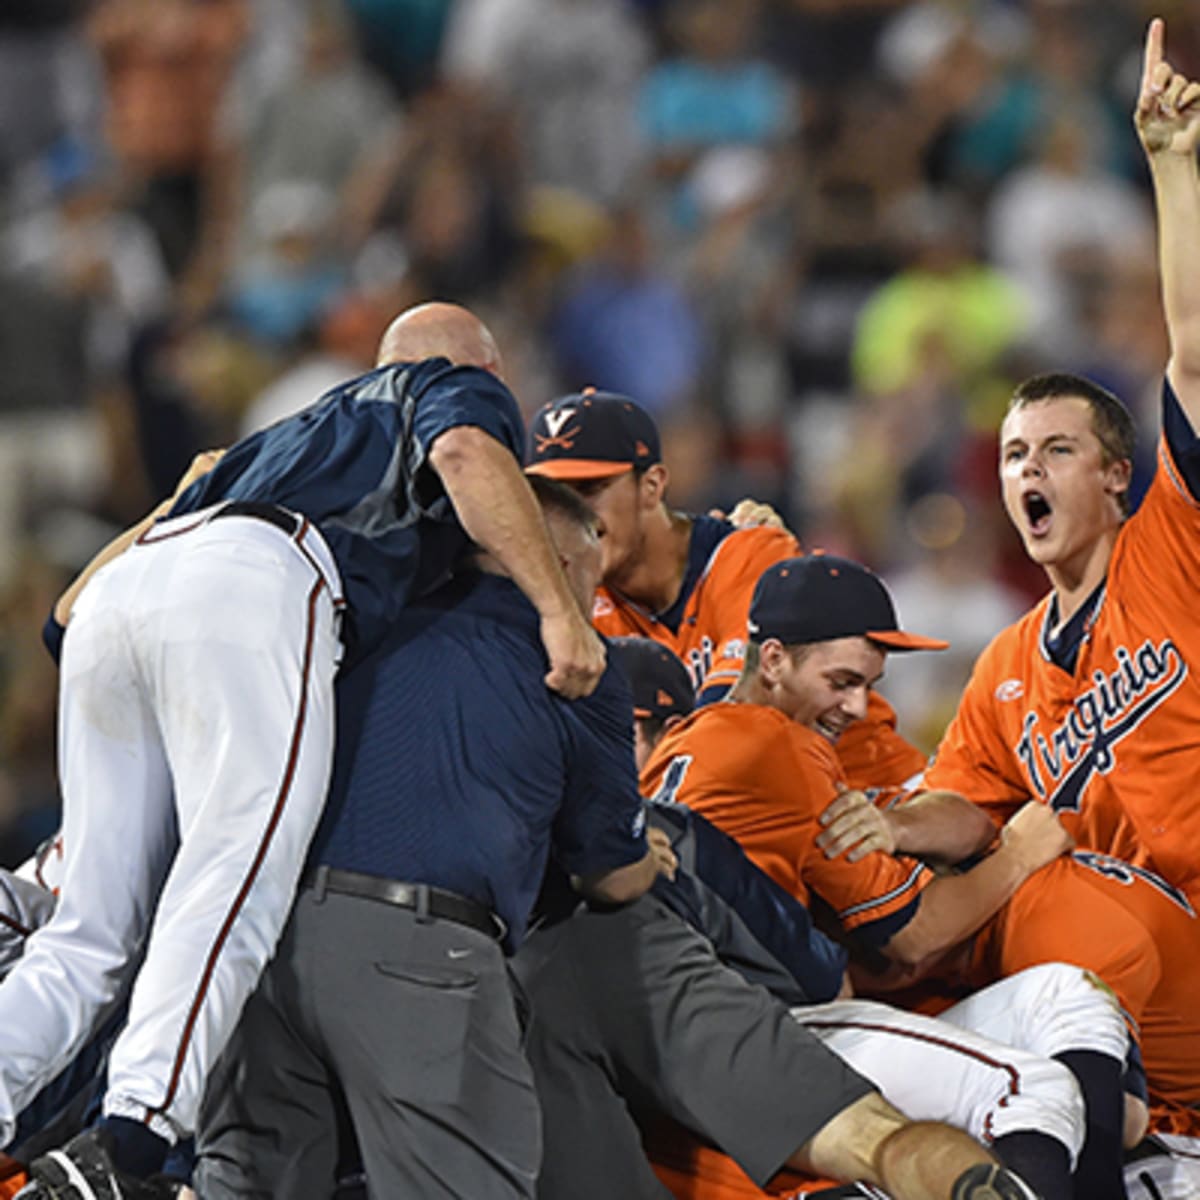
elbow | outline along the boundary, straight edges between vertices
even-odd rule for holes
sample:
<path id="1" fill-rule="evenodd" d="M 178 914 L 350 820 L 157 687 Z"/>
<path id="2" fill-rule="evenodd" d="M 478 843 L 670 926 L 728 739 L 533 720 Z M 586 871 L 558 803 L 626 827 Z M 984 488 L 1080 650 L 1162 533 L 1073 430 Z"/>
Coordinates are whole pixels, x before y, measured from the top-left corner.
<path id="1" fill-rule="evenodd" d="M 578 890 L 590 899 L 609 904 L 624 904 L 635 900 L 649 890 L 657 875 L 657 864 L 653 854 L 648 853 L 639 861 L 601 874 L 580 878 L 576 884 Z"/>
<path id="2" fill-rule="evenodd" d="M 911 923 L 897 932 L 886 944 L 884 951 L 887 957 L 896 963 L 906 968 L 917 968 L 928 959 L 948 948 L 948 944 L 932 935 L 925 927 L 918 914 Z"/>
<path id="3" fill-rule="evenodd" d="M 964 838 L 957 861 L 961 861 L 983 853 L 995 840 L 997 831 L 991 817 L 982 809 L 972 805 L 972 827 L 964 831 Z"/>
<path id="4" fill-rule="evenodd" d="M 430 447 L 429 464 L 438 475 L 444 478 L 448 475 L 461 474 L 472 469 L 478 463 L 481 453 L 486 451 L 486 443 L 493 442 L 491 436 L 478 427 L 462 425 L 452 427 L 439 434 Z"/>

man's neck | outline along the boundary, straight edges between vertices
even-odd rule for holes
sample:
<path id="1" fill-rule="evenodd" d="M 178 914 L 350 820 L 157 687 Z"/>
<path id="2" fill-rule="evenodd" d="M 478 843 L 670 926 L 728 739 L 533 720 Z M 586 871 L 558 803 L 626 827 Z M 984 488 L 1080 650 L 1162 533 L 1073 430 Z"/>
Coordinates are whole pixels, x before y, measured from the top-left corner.
<path id="1" fill-rule="evenodd" d="M 769 695 L 758 673 L 740 675 L 725 697 L 726 702 L 762 705 L 770 705 Z"/>
<path id="2" fill-rule="evenodd" d="M 1057 620 L 1055 633 L 1065 626 L 1106 577 L 1113 549 L 1119 529 L 1119 525 L 1092 544 L 1087 551 L 1066 562 L 1046 565 L 1046 573 L 1053 587 L 1057 603 Z"/>
<path id="3" fill-rule="evenodd" d="M 692 527 L 692 519 L 685 514 L 671 511 L 663 504 L 645 524 L 644 541 L 638 561 L 619 578 L 605 583 L 617 593 L 654 613 L 667 611 L 678 599 L 687 570 Z"/>

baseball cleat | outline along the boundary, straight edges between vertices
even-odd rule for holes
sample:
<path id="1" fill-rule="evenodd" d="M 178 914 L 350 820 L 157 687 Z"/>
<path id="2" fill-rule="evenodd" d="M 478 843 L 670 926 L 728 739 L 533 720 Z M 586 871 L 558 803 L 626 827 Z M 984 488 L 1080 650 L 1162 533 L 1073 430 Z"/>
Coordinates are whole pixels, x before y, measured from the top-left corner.
<path id="1" fill-rule="evenodd" d="M 979 1164 L 965 1172 L 955 1183 L 951 1200 L 1040 1200 L 1039 1196 L 1018 1177 L 1006 1168 L 992 1164 Z"/>
<path id="2" fill-rule="evenodd" d="M 178 1194 L 178 1183 L 158 1177 L 147 1180 L 140 1180 L 119 1171 L 113 1163 L 103 1133 L 92 1129 L 81 1133 L 64 1146 L 35 1159 L 29 1167 L 30 1187 L 37 1187 L 29 1195 L 40 1200 L 169 1200 Z"/>

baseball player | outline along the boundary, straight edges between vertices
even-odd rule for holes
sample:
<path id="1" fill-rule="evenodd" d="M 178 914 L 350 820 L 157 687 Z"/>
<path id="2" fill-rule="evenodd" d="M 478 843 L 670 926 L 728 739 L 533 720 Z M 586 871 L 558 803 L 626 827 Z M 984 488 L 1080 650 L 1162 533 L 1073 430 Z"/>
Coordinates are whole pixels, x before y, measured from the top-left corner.
<path id="1" fill-rule="evenodd" d="M 1158 208 L 1161 289 L 1172 350 L 1163 388 L 1163 425 L 1155 477 L 1136 515 L 1126 517 L 1134 423 L 1117 399 L 1087 380 L 1067 375 L 1038 376 L 1017 388 L 1001 431 L 1000 474 L 1005 507 L 1031 558 L 1042 565 L 1053 588 L 1045 599 L 983 651 L 926 780 L 928 786 L 956 789 L 1001 818 L 1031 797 L 1054 807 L 1081 846 L 1147 867 L 1200 903 L 1200 804 L 1192 798 L 1192 781 L 1200 767 L 1200 681 L 1194 671 L 1200 656 L 1195 620 L 1200 574 L 1200 235 L 1200 189 L 1195 158 L 1200 135 L 1200 85 L 1177 74 L 1163 58 L 1164 24 L 1156 18 L 1147 33 L 1135 122 L 1148 162 Z"/>
<path id="2" fill-rule="evenodd" d="M 565 481 L 578 490 L 604 523 L 604 569 L 593 611 L 594 627 L 607 636 L 633 635 L 651 638 L 673 651 L 690 670 L 701 705 L 722 697 L 736 680 L 745 655 L 745 624 L 753 585 L 766 567 L 802 552 L 798 541 L 786 530 L 766 525 L 737 529 L 730 521 L 671 510 L 664 499 L 670 476 L 661 456 L 659 433 L 648 413 L 627 397 L 591 390 L 559 399 L 539 410 L 532 421 L 526 471 Z M 838 755 L 853 787 L 901 786 L 922 771 L 926 757 L 896 733 L 894 714 L 882 696 L 871 694 L 869 715 L 839 744 Z"/>
<path id="3" fill-rule="evenodd" d="M 939 648 L 945 644 L 899 631 L 888 594 L 879 580 L 857 564 L 831 556 L 815 555 L 786 561 L 765 571 L 754 592 L 749 625 L 752 642 L 743 673 L 728 702 L 701 710 L 664 737 L 644 771 L 642 784 L 662 800 L 682 800 L 739 840 L 750 856 L 789 892 L 806 902 L 811 893 L 820 897 L 867 956 L 882 956 L 924 972 L 946 954 L 956 958 L 970 948 L 970 940 L 1030 877 L 1065 852 L 1070 844 L 1052 811 L 1032 801 L 1008 822 L 998 849 L 967 874 L 935 876 L 919 861 L 872 852 L 852 862 L 848 856 L 827 857 L 818 845 L 820 813 L 836 798 L 840 775 L 832 747 L 842 732 L 865 714 L 867 690 L 880 677 L 887 651 Z M 1119 1195 L 1122 1047 L 1101 1042 L 1084 1051 L 1063 1051 L 1063 1059 L 1079 1079 L 1088 1103 L 1089 1138 L 1079 1168 L 1089 1196 Z"/>
<path id="4" fill-rule="evenodd" d="M 349 662 L 371 651 L 408 597 L 439 578 L 470 536 L 495 554 L 538 608 L 551 685 L 572 696 L 591 689 L 603 664 L 603 649 L 579 613 L 518 460 L 523 430 L 490 333 L 470 312 L 448 305 L 426 305 L 400 315 L 383 335 L 378 369 L 328 394 L 311 408 L 237 444 L 123 552 L 100 567 L 74 599 L 61 659 L 60 771 L 64 796 L 62 890 L 57 910 L 0 988 L 0 1141 L 8 1143 L 17 1111 L 84 1043 L 132 969 L 136 949 L 146 941 L 126 1024 L 111 1053 L 102 1124 L 30 1165 L 42 1195 L 73 1200 L 160 1194 L 147 1180 L 159 1169 L 172 1143 L 192 1129 L 206 1078 L 278 938 L 327 788 L 333 745 L 333 678 L 344 648 Z"/>
<path id="5" fill-rule="evenodd" d="M 338 691 L 338 740 L 328 803 L 311 849 L 300 892 L 276 954 L 244 1011 L 202 1109 L 197 1190 L 208 1200 L 239 1196 L 332 1194 L 339 1160 L 339 1127 L 349 1123 L 362 1158 L 369 1196 L 532 1197 L 540 1154 L 537 1105 L 510 992 L 504 954 L 518 946 L 551 849 L 587 895 L 610 905 L 633 899 L 651 885 L 657 865 L 647 846 L 632 756 L 627 695 L 611 671 L 591 697 L 569 703 L 545 689 L 537 613 L 493 557 L 481 556 L 439 590 L 410 604 L 380 647 L 341 679 Z M 599 549 L 591 513 L 568 488 L 538 479 L 537 492 L 581 615 L 586 615 L 598 577 Z"/>

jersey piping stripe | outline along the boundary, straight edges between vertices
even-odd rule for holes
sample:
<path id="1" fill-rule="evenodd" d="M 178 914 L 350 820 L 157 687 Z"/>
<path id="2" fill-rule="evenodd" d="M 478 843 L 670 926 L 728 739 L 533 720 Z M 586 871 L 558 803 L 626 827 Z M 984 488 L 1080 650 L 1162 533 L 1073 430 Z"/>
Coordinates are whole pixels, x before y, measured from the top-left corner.
<path id="1" fill-rule="evenodd" d="M 815 1029 L 855 1029 L 893 1036 L 932 1045 L 975 1060 L 1007 1077 L 1007 1093 L 998 1103 L 1005 1106 L 1010 1098 L 1021 1093 L 1021 1077 L 1019 1069 L 1013 1064 L 987 1054 L 972 1046 L 957 1042 L 950 1038 L 905 1028 L 857 1020 L 824 1020 L 814 1021 L 802 1019 L 800 1023 L 803 1027 Z"/>
<path id="2" fill-rule="evenodd" d="M 1176 491 L 1192 508 L 1200 508 L 1200 504 L 1184 481 L 1180 478 L 1166 439 L 1162 438 L 1159 445 L 1159 458 L 1165 472 Z"/>
<path id="3" fill-rule="evenodd" d="M 32 930 L 8 914 L 0 913 L 0 923 L 19 935 L 26 938 L 32 935 Z"/>
<path id="4" fill-rule="evenodd" d="M 250 867 L 219 931 L 205 963 L 193 1002 L 184 1025 L 165 1096 L 158 1106 L 148 1109 L 146 1123 L 152 1116 L 164 1114 L 174 1100 L 187 1051 L 218 960 L 234 924 L 261 869 L 286 805 L 294 777 L 307 716 L 309 685 L 316 620 L 317 599 L 328 584 L 319 572 L 318 577 L 309 594 L 307 628 L 301 676 L 300 698 L 285 771 L 270 818 Z"/>
<path id="5" fill-rule="evenodd" d="M 906 880 L 886 894 L 851 906 L 839 912 L 839 918 L 843 920 L 863 912 L 886 905 L 913 888 L 916 882 L 928 869 L 924 864 L 918 862 Z"/>
<path id="6" fill-rule="evenodd" d="M 206 512 L 199 520 L 169 531 L 160 533 L 156 536 L 151 536 L 157 527 L 157 523 L 152 524 L 137 537 L 135 545 L 146 545 L 153 544 L 183 535 L 207 523 L 210 514 Z"/>

